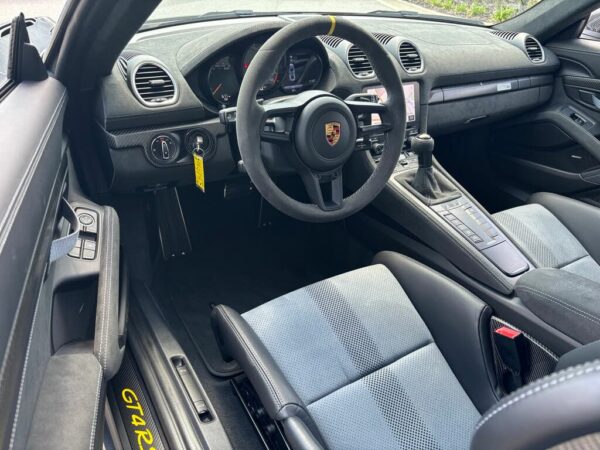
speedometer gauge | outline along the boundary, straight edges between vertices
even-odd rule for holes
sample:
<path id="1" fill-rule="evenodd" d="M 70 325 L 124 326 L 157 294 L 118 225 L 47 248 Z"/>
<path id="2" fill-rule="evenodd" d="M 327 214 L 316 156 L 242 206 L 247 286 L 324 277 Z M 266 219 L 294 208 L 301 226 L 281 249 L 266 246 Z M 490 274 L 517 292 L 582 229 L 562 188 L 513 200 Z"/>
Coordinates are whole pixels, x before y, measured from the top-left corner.
<path id="1" fill-rule="evenodd" d="M 274 71 L 260 88 L 260 92 L 266 92 L 270 91 L 279 85 L 281 79 L 283 68 L 283 60 L 277 66 Z M 260 48 L 262 43 L 255 42 L 249 47 L 244 54 L 242 61 L 242 73 L 245 74 L 252 60 Z"/>
<path id="2" fill-rule="evenodd" d="M 218 102 L 228 106 L 234 104 L 236 98 L 240 87 L 237 75 L 235 69 L 232 64 L 230 56 L 225 56 L 212 65 L 208 74 L 208 88 L 209 86 L 211 96 Z"/>

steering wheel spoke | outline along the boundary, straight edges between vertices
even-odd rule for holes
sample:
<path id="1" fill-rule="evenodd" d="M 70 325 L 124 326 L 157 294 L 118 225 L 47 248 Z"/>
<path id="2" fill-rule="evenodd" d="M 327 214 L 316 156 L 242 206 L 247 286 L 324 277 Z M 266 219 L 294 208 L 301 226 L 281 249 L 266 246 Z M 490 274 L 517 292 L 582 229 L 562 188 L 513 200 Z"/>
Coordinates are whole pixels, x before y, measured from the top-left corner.
<path id="1" fill-rule="evenodd" d="M 307 100 L 301 96 L 294 96 L 281 98 L 264 104 L 260 106 L 262 116 L 261 139 L 265 141 L 277 143 L 290 143 L 293 129 L 295 125 L 296 117 L 298 113 Z"/>
<path id="2" fill-rule="evenodd" d="M 344 200 L 343 197 L 343 188 L 342 169 L 340 168 L 332 172 L 326 173 L 319 173 L 306 169 L 300 173 L 303 183 L 311 201 L 324 211 L 334 211 L 342 208 Z"/>
<path id="3" fill-rule="evenodd" d="M 366 136 L 374 134 L 386 133 L 392 129 L 392 125 L 390 121 L 390 112 L 387 103 L 379 103 L 376 96 L 369 94 L 353 94 L 345 100 L 346 105 L 349 107 L 353 114 L 357 125 L 358 136 Z"/>

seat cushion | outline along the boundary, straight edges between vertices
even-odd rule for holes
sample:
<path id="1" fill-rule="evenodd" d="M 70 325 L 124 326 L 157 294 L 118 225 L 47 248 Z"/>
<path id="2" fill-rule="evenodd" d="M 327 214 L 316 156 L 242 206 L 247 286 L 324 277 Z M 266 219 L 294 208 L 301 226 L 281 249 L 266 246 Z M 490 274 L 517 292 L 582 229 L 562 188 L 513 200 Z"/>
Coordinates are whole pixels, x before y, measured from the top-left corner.
<path id="1" fill-rule="evenodd" d="M 494 214 L 494 218 L 515 243 L 529 258 L 538 268 L 551 268 L 562 269 L 591 280 L 600 283 L 600 266 L 589 254 L 573 233 L 553 214 L 542 205 L 533 203 L 511 209 Z"/>
<path id="2" fill-rule="evenodd" d="M 384 265 L 374 265 L 320 282 L 283 296 L 246 313 L 242 316 L 256 334 L 312 417 L 329 448 L 423 448 L 468 449 L 472 432 L 480 415 L 452 372 L 425 325 L 397 280 Z"/>

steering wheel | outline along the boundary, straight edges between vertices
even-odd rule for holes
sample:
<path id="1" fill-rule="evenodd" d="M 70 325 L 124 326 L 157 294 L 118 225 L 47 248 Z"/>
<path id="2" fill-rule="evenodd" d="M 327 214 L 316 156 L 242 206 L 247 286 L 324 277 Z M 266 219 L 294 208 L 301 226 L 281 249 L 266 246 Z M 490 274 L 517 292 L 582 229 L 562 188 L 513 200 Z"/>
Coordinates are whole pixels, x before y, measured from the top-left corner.
<path id="1" fill-rule="evenodd" d="M 405 102 L 399 66 L 396 60 L 369 32 L 347 20 L 330 16 L 320 16 L 301 20 L 279 30 L 262 45 L 251 62 L 241 83 L 236 112 L 236 132 L 240 153 L 247 173 L 262 196 L 278 210 L 296 219 L 311 222 L 328 222 L 346 218 L 369 204 L 384 188 L 395 168 L 401 152 L 406 128 Z M 383 103 L 355 100 L 358 96 L 351 96 L 346 101 L 326 91 L 313 90 L 263 103 L 257 102 L 257 94 L 289 47 L 303 40 L 325 34 L 338 36 L 356 44 L 366 53 L 381 83 L 387 90 L 387 100 Z M 367 141 L 371 135 L 384 133 L 385 149 L 377 166 L 365 183 L 350 196 L 343 198 L 342 168 L 356 150 L 356 139 L 362 137 Z M 284 152 L 301 178 L 312 203 L 302 203 L 285 194 L 273 181 L 264 165 L 261 154 L 261 144 L 266 142 L 277 144 L 278 151 Z M 381 119 L 379 124 L 365 125 L 358 117 L 377 113 Z"/>

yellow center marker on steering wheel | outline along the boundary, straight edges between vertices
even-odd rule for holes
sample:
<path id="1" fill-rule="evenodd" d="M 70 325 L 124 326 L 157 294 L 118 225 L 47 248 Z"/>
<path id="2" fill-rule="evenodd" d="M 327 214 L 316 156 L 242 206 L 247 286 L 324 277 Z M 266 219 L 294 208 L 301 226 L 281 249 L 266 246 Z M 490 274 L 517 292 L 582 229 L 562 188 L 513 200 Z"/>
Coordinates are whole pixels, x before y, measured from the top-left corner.
<path id="1" fill-rule="evenodd" d="M 328 35 L 332 35 L 335 29 L 336 25 L 336 20 L 334 16 L 330 15 L 329 17 L 331 21 L 331 25 L 329 30 L 327 34 Z"/>

